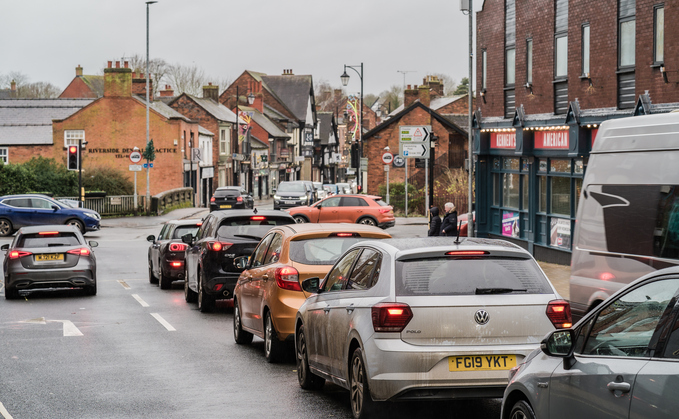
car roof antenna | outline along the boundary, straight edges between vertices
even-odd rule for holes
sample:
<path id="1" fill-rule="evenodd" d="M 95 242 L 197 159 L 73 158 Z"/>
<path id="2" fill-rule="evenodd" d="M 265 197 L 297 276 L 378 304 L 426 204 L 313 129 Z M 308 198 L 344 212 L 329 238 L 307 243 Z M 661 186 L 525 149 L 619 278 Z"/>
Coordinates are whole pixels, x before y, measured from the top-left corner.
<path id="1" fill-rule="evenodd" d="M 460 230 L 462 225 L 462 221 L 460 221 L 457 230 L 457 237 L 455 242 L 453 243 L 457 244 L 460 244 Z"/>
<path id="2" fill-rule="evenodd" d="M 253 213 L 256 214 L 257 214 L 257 208 L 253 208 Z"/>

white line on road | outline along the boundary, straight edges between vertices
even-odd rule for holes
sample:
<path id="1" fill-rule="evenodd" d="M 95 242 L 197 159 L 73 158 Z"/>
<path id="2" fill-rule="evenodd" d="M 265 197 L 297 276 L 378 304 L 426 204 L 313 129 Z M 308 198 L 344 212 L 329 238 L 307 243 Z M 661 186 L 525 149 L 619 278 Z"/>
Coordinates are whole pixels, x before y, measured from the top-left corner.
<path id="1" fill-rule="evenodd" d="M 116 281 L 118 282 L 126 289 L 131 289 L 129 285 L 125 282 L 126 281 L 121 280 Z"/>
<path id="2" fill-rule="evenodd" d="M 149 304 L 144 301 L 143 299 L 136 294 L 132 294 L 132 297 L 136 299 L 141 305 L 143 307 L 149 307 Z"/>
<path id="3" fill-rule="evenodd" d="M 9 412 L 7 411 L 2 403 L 0 403 L 0 414 L 6 419 L 13 419 Z"/>
<path id="4" fill-rule="evenodd" d="M 67 320 L 49 320 L 49 322 L 61 322 L 63 325 L 63 336 L 65 337 L 78 336 L 83 336 L 83 334 L 71 321 Z"/>
<path id="5" fill-rule="evenodd" d="M 176 329 L 163 318 L 157 313 L 150 313 L 155 319 L 169 331 L 176 331 Z"/>

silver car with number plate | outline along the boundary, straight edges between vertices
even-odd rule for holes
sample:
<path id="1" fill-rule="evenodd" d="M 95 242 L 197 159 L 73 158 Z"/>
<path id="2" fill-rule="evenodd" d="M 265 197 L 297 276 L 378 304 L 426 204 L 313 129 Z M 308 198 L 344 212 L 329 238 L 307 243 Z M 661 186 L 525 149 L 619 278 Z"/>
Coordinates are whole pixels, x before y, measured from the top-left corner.
<path id="1" fill-rule="evenodd" d="M 568 303 L 561 298 L 530 254 L 517 246 L 505 241 L 467 238 L 457 241 L 453 238 L 422 238 L 418 239 L 390 239 L 357 243 L 340 258 L 323 280 L 310 278 L 302 282 L 304 289 L 313 293 L 299 309 L 296 322 L 296 351 L 299 383 L 305 389 L 320 388 L 326 380 L 350 390 L 353 415 L 357 418 L 369 417 L 380 401 L 501 397 L 508 382 L 508 371 L 519 363 L 538 346 L 543 336 L 556 328 L 570 327 L 570 309 Z"/>

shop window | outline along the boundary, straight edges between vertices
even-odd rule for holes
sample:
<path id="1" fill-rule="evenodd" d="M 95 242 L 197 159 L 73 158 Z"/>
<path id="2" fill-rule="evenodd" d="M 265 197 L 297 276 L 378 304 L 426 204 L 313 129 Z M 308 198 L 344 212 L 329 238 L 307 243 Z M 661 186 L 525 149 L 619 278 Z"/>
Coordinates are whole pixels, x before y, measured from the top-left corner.
<path id="1" fill-rule="evenodd" d="M 538 211 L 542 213 L 547 213 L 547 177 L 542 176 L 538 178 L 540 195 L 539 202 L 539 207 Z"/>
<path id="2" fill-rule="evenodd" d="M 551 163 L 550 168 L 550 172 L 562 173 L 571 174 L 571 159 L 551 159 L 550 162 Z"/>
<path id="3" fill-rule="evenodd" d="M 547 159 L 540 159 L 539 162 L 538 171 L 541 172 L 547 172 Z"/>
<path id="4" fill-rule="evenodd" d="M 518 171 L 519 169 L 519 159 L 517 158 L 504 158 L 503 161 L 503 168 L 506 170 L 513 170 Z"/>
<path id="5" fill-rule="evenodd" d="M 514 173 L 503 173 L 503 190 L 502 203 L 504 207 L 513 208 L 519 209 L 519 175 Z"/>
<path id="6" fill-rule="evenodd" d="M 570 203 L 570 178 L 566 177 L 551 177 L 550 180 L 551 191 L 550 196 L 550 213 L 568 216 L 571 216 Z"/>
<path id="7" fill-rule="evenodd" d="M 526 210 L 528 209 L 529 203 L 529 185 L 528 180 L 529 180 L 527 175 L 521 175 L 521 179 L 522 187 L 521 192 L 522 204 L 521 209 Z"/>
<path id="8" fill-rule="evenodd" d="M 500 204 L 500 193 L 501 189 L 500 184 L 500 174 L 495 172 L 492 176 L 493 180 L 493 205 L 495 206 L 499 206 Z"/>

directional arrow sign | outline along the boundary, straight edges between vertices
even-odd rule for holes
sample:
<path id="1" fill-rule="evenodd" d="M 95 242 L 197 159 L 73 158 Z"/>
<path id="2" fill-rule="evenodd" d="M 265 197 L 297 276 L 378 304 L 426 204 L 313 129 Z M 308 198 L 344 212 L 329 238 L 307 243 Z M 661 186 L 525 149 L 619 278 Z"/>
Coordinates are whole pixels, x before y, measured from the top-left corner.
<path id="1" fill-rule="evenodd" d="M 405 143 L 401 144 L 403 156 L 407 158 L 429 158 L 429 148 L 424 145 L 426 144 L 418 143 Z"/>
<path id="2" fill-rule="evenodd" d="M 43 317 L 41 318 L 32 319 L 19 322 L 21 323 L 25 323 L 40 324 L 44 325 L 50 322 L 59 322 L 63 324 L 63 336 L 66 337 L 79 336 L 83 336 L 82 332 L 69 320 L 48 320 Z"/>
<path id="3" fill-rule="evenodd" d="M 400 142 L 424 142 L 430 140 L 430 134 L 432 130 L 431 126 L 399 126 L 400 138 Z"/>

